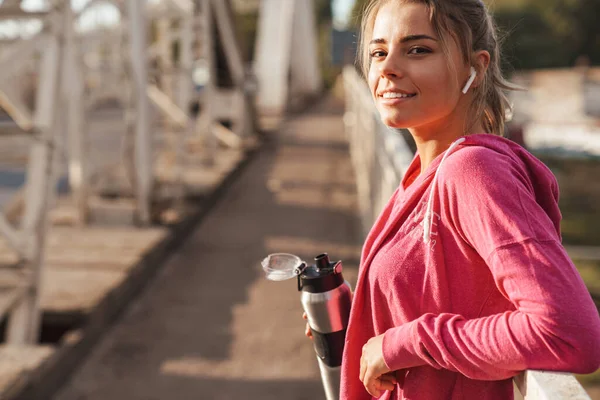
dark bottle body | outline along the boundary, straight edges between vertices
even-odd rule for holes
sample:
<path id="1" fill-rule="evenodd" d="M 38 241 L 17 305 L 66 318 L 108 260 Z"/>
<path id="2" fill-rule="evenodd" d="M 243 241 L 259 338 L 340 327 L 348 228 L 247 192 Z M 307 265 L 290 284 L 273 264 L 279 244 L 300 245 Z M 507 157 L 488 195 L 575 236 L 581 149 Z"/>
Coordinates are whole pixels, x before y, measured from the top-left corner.
<path id="1" fill-rule="evenodd" d="M 341 262 L 330 263 L 326 255 L 321 255 L 316 258 L 317 264 L 313 267 L 308 267 L 299 278 L 299 287 L 302 291 L 301 300 L 303 308 L 307 315 L 308 322 L 313 336 L 313 341 L 326 394 L 328 400 L 339 400 L 340 377 L 342 357 L 352 298 L 352 292 L 349 283 L 343 279 Z"/>

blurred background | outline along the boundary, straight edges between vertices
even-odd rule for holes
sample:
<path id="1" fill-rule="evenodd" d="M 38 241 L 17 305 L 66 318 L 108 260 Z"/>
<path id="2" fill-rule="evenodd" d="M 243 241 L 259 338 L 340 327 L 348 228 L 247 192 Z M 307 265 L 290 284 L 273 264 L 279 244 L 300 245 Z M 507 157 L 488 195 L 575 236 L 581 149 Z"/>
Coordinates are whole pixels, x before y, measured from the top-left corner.
<path id="1" fill-rule="evenodd" d="M 154 229 L 175 227 L 187 220 L 200 202 L 246 155 L 320 99 L 331 99 L 337 123 L 343 125 L 352 155 L 363 233 L 398 182 L 415 149 L 408 133 L 389 130 L 379 124 L 354 66 L 360 15 L 368 0 L 101 0 L 0 0 L 0 196 L 2 244 L 0 255 L 0 330 L 4 344 L 55 344 L 66 340 L 64 334 L 84 324 L 90 311 L 115 284 L 117 278 L 82 273 L 77 279 L 55 270 L 60 255 L 75 252 L 69 263 L 106 263 L 93 243 L 102 243 L 107 254 L 143 254 L 165 233 Z M 551 168 L 560 183 L 563 239 L 595 302 L 600 307 L 600 55 L 600 0 L 486 0 L 500 31 L 504 56 L 502 68 L 508 79 L 527 90 L 509 94 L 515 108 L 505 135 L 527 148 Z M 45 275 L 52 284 L 41 307 L 33 289 L 40 285 L 45 253 L 50 272 Z M 600 373 L 577 377 L 592 397 L 600 399 Z M 12 356 L 7 365 L 31 356 L 38 364 L 50 354 L 37 348 L 33 354 Z M 33 367 L 26 365 L 4 376 L 0 356 L 0 386 Z M 48 226 L 65 229 L 46 241 Z M 88 233 L 90 226 L 100 226 L 109 231 Z"/>
<path id="2" fill-rule="evenodd" d="M 600 191 L 593 172 L 600 172 L 598 161 L 600 149 L 600 27 L 595 19 L 600 13 L 600 2 L 593 0 L 495 0 L 486 2 L 493 14 L 499 29 L 503 54 L 503 70 L 508 79 L 524 87 L 527 91 L 510 93 L 514 106 L 514 113 L 506 135 L 527 146 L 550 167 L 559 179 L 561 188 L 561 207 L 563 211 L 563 234 L 566 244 L 600 245 L 600 226 L 591 216 L 600 214 L 598 202 Z M 341 65 L 353 64 L 361 11 L 369 1 L 366 0 L 339 0 L 331 2 L 333 10 L 338 10 L 331 25 L 327 24 L 330 10 L 322 0 L 319 14 L 322 21 L 322 49 L 331 49 L 331 53 L 324 51 L 325 60 L 330 56 L 330 64 L 323 67 L 326 84 L 330 86 L 334 84 Z"/>

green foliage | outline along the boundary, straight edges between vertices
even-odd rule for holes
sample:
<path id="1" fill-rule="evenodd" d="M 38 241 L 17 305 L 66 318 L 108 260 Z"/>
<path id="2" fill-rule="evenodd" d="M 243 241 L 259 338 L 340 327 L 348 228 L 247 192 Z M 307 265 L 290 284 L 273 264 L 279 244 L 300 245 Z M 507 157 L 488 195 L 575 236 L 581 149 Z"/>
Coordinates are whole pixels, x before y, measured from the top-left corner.
<path id="1" fill-rule="evenodd" d="M 331 0 L 315 0 L 315 11 L 316 19 L 318 24 L 327 23 L 331 22 L 333 14 L 331 4 Z"/>
<path id="2" fill-rule="evenodd" d="M 331 33 L 333 12 L 332 14 L 331 0 L 315 0 L 314 3 L 315 17 L 317 28 L 318 54 L 320 66 L 324 87 L 328 89 L 332 87 L 336 78 L 340 71 L 332 65 L 331 58 Z"/>
<path id="3" fill-rule="evenodd" d="M 561 227 L 563 242 L 572 245 L 595 246 L 600 245 L 600 182 L 596 178 L 600 165 L 600 159 L 596 157 L 591 158 L 559 157 L 535 153 L 533 153 L 549 167 L 556 177 L 560 191 L 559 204 L 562 215 Z M 600 296 L 600 285 L 598 292 Z"/>
<path id="4" fill-rule="evenodd" d="M 557 65 L 557 61 L 564 58 L 564 51 L 557 46 L 558 39 L 552 32 L 547 22 L 539 13 L 532 10 L 510 10 L 495 12 L 495 19 L 499 29 L 502 41 L 503 63 L 503 70 L 513 69 L 522 69 L 552 67 Z"/>
<path id="5" fill-rule="evenodd" d="M 548 22 L 549 26 L 553 27 L 553 32 L 559 39 L 561 47 L 570 48 L 569 55 L 572 61 L 580 55 L 586 55 L 600 63 L 600 26 L 597 21 L 597 18 L 600 13 L 600 2 L 597 0 L 536 0 L 533 5 L 544 17 Z"/>
<path id="6" fill-rule="evenodd" d="M 595 21 L 595 17 L 600 14 L 600 3 L 596 0 L 513 0 L 509 2 L 497 1 L 494 16 L 501 30 L 507 33 L 503 49 L 517 69 L 552 67 L 566 67 L 573 66 L 580 57 L 587 57 L 591 63 L 596 65 L 600 64 L 600 26 Z"/>
<path id="7" fill-rule="evenodd" d="M 511 64 L 514 69 L 544 68 L 549 67 L 571 67 L 582 56 L 587 58 L 592 65 L 600 65 L 600 25 L 596 20 L 600 13 L 600 0 L 484 0 L 490 7 L 503 37 L 503 50 L 506 57 L 504 66 L 507 70 Z M 352 26 L 359 27 L 362 12 L 370 0 L 356 0 L 352 12 Z"/>

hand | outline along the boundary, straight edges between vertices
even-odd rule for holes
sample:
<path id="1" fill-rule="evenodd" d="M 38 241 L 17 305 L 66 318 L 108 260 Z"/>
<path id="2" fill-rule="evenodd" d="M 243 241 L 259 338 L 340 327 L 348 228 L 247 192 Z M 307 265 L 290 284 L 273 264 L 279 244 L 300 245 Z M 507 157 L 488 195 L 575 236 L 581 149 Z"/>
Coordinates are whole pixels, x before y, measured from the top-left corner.
<path id="1" fill-rule="evenodd" d="M 305 329 L 305 335 L 312 340 L 313 338 L 311 330 L 309 325 L 307 321 Z M 307 320 L 307 315 L 305 311 L 302 316 L 304 320 Z"/>
<path id="2" fill-rule="evenodd" d="M 393 390 L 396 383 L 396 379 L 394 374 L 389 374 L 390 370 L 385 363 L 383 356 L 383 334 L 372 338 L 364 345 L 360 362 L 360 378 L 368 393 L 377 398 L 381 396 L 381 392 L 385 390 Z"/>

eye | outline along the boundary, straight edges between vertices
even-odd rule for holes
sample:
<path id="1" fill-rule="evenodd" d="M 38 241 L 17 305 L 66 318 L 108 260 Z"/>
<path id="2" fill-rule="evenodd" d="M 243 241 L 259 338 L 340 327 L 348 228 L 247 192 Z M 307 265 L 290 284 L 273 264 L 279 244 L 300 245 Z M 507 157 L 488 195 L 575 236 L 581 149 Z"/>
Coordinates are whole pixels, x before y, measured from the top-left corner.
<path id="1" fill-rule="evenodd" d="M 415 46 L 410 49 L 408 53 L 410 54 L 417 55 L 426 54 L 431 53 L 431 50 L 424 47 Z"/>
<path id="2" fill-rule="evenodd" d="M 385 51 L 381 50 L 375 50 L 371 52 L 370 52 L 369 56 L 371 57 L 369 58 L 379 58 L 384 57 L 388 54 Z"/>

